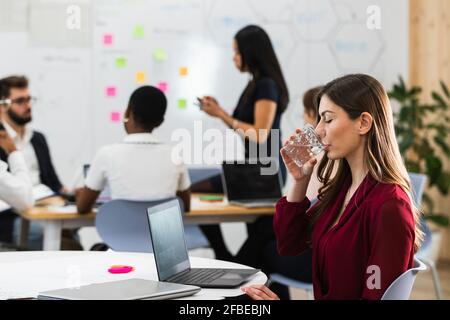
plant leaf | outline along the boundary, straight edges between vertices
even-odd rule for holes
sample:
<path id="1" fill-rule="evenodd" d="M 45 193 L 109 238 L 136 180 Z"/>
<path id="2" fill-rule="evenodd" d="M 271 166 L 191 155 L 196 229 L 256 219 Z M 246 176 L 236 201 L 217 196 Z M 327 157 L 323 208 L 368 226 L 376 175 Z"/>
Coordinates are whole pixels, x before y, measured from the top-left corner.
<path id="1" fill-rule="evenodd" d="M 449 219 L 447 216 L 443 215 L 434 214 L 432 215 L 425 215 L 425 219 L 429 220 L 440 226 L 444 227 L 448 227 L 449 225 Z"/>
<path id="2" fill-rule="evenodd" d="M 443 109 L 447 109 L 448 108 L 447 104 L 441 96 L 436 92 L 434 91 L 433 90 L 432 95 L 433 100 L 437 102 L 437 104 L 436 106 Z"/>
<path id="3" fill-rule="evenodd" d="M 450 93 L 448 88 L 445 83 L 441 80 L 440 83 L 442 89 L 447 98 L 449 98 L 450 100 Z"/>
<path id="4" fill-rule="evenodd" d="M 434 155 L 433 154 L 429 154 L 425 157 L 426 171 L 426 172 L 429 178 L 429 186 L 433 186 L 437 181 L 442 171 L 442 161 Z"/>
<path id="5" fill-rule="evenodd" d="M 404 132 L 406 133 L 402 136 L 401 142 L 400 140 L 399 147 L 400 151 L 402 154 L 413 145 L 414 141 L 414 135 L 412 134 L 408 134 L 408 132 Z"/>
<path id="6" fill-rule="evenodd" d="M 435 136 L 434 139 L 435 143 L 439 146 L 446 155 L 446 156 L 450 158 L 450 148 L 447 144 L 445 140 L 440 136 Z"/>
<path id="7" fill-rule="evenodd" d="M 433 212 L 434 210 L 434 202 L 432 198 L 425 192 L 424 192 L 422 200 L 426 205 L 429 210 L 429 212 Z"/>
<path id="8" fill-rule="evenodd" d="M 439 191 L 444 195 L 448 195 L 450 186 L 450 172 L 442 172 L 439 176 L 436 182 L 436 186 L 437 186 Z"/>

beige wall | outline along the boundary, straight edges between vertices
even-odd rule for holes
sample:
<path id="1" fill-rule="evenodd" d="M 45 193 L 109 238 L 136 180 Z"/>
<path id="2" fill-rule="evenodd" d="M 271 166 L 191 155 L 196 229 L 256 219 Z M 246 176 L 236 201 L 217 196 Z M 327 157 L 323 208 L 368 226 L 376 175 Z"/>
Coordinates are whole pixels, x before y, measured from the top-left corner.
<path id="1" fill-rule="evenodd" d="M 409 80 L 410 84 L 419 85 L 424 89 L 424 95 L 428 98 L 432 89 L 439 89 L 439 80 L 443 80 L 450 87 L 450 0 L 410 0 L 410 33 Z M 440 212 L 444 212 L 450 216 L 450 196 L 444 197 L 435 194 L 437 208 Z M 450 260 L 450 226 L 445 232 L 440 255 L 443 259 Z M 450 161 L 448 161 L 445 167 L 450 168 Z"/>

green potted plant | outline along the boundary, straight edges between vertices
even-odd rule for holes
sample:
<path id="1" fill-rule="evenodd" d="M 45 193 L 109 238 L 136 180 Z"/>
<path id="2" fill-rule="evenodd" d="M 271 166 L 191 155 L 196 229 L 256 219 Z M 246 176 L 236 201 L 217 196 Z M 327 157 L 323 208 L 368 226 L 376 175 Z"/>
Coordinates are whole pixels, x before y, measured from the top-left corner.
<path id="1" fill-rule="evenodd" d="M 421 87 L 415 86 L 408 88 L 401 76 L 398 81 L 388 93 L 390 99 L 398 102 L 400 107 L 398 112 L 394 113 L 395 121 L 395 127 L 401 153 L 404 159 L 406 167 L 409 172 L 422 173 L 427 176 L 428 186 L 423 196 L 423 209 L 427 220 L 432 221 L 439 226 L 447 227 L 449 223 L 448 216 L 435 211 L 434 202 L 428 192 L 436 188 L 441 195 L 448 195 L 450 186 L 450 170 L 445 168 L 445 159 L 450 159 L 450 147 L 447 142 L 450 131 L 450 92 L 444 82 L 440 81 L 440 91 L 431 91 L 432 103 L 422 103 L 419 97 L 422 91 Z"/>
<path id="2" fill-rule="evenodd" d="M 438 258 L 442 236 L 441 228 L 448 227 L 450 218 L 442 213 L 436 212 L 434 202 L 429 192 L 435 188 L 441 195 L 448 195 L 450 184 L 450 171 L 445 168 L 444 159 L 450 159 L 450 148 L 447 142 L 450 131 L 450 95 L 448 87 L 441 81 L 440 86 L 440 91 L 431 91 L 432 103 L 422 103 L 419 97 L 422 91 L 421 87 L 415 86 L 408 88 L 403 79 L 399 76 L 399 82 L 395 84 L 388 94 L 390 98 L 399 104 L 399 111 L 394 113 L 395 127 L 401 153 L 405 162 L 406 167 L 409 172 L 421 173 L 427 175 L 428 186 L 423 195 L 423 210 L 425 219 L 434 223 L 437 228 L 432 229 L 431 248 L 429 258 L 434 263 Z"/>

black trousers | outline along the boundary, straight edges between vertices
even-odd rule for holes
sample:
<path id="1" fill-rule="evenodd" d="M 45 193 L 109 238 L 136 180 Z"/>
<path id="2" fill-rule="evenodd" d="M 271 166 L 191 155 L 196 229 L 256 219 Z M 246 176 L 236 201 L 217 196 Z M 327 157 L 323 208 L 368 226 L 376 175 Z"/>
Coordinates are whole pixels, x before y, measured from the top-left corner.
<path id="1" fill-rule="evenodd" d="M 14 222 L 18 215 L 11 210 L 9 210 L 0 213 L 0 242 L 9 243 L 13 243 L 13 236 Z"/>

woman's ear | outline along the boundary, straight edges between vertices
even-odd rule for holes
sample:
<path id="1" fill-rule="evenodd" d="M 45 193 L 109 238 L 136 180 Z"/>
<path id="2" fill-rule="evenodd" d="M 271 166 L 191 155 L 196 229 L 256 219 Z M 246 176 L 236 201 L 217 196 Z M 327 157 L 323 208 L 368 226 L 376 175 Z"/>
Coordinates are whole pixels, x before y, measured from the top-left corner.
<path id="1" fill-rule="evenodd" d="M 363 112 L 360 116 L 360 122 L 359 133 L 360 135 L 364 135 L 368 133 L 372 127 L 373 123 L 373 118 L 371 114 L 367 112 Z"/>

